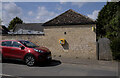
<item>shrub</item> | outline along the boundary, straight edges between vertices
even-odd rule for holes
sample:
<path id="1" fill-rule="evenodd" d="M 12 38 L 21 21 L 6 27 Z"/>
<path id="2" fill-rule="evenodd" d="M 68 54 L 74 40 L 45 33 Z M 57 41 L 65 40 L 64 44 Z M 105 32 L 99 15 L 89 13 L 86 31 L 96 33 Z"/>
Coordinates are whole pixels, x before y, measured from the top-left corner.
<path id="1" fill-rule="evenodd" d="M 111 48 L 114 61 L 115 60 L 120 60 L 120 38 L 115 38 L 111 43 Z"/>

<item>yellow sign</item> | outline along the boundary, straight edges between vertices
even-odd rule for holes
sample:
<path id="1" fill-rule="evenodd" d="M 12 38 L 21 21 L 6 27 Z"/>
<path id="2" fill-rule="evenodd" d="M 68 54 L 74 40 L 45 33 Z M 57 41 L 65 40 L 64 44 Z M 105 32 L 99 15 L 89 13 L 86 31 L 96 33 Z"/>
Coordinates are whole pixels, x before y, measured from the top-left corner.
<path id="1" fill-rule="evenodd" d="M 62 45 L 66 44 L 65 43 L 65 39 L 59 39 L 59 43 Z"/>
<path id="2" fill-rule="evenodd" d="M 94 27 L 92 27 L 92 31 L 94 31 Z"/>

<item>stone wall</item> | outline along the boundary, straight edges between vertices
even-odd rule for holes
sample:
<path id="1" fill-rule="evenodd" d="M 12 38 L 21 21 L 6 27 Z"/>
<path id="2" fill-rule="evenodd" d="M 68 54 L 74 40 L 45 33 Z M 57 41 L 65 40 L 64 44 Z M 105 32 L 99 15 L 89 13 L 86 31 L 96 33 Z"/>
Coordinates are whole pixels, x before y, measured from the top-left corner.
<path id="1" fill-rule="evenodd" d="M 53 56 L 55 57 L 59 57 L 74 58 L 91 59 L 96 59 L 96 36 L 95 32 L 93 32 L 91 27 L 87 26 L 85 27 L 79 26 L 75 26 L 67 27 L 69 26 L 64 27 L 60 26 L 61 27 L 45 27 L 44 31 L 45 33 L 45 35 L 19 35 L 9 36 L 11 35 L 6 36 L 2 36 L 3 41 L 4 40 L 7 39 L 24 40 L 29 40 L 39 45 L 44 46 L 50 49 L 52 53 Z M 59 39 L 61 39 L 62 38 L 66 40 L 66 44 L 63 46 L 59 44 Z"/>
<path id="2" fill-rule="evenodd" d="M 110 46 L 110 40 L 107 38 L 100 38 L 98 41 L 98 50 L 99 56 L 99 60 L 112 60 L 112 52 Z"/>

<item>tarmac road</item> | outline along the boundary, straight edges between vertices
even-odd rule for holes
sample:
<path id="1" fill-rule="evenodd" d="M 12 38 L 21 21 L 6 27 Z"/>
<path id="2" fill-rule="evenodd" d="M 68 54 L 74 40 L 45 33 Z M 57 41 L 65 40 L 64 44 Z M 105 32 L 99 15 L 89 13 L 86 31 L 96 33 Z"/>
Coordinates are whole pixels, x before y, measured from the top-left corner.
<path id="1" fill-rule="evenodd" d="M 58 60 L 53 60 L 50 64 L 36 65 L 38 66 L 29 67 L 23 64 L 25 63 L 21 62 L 15 61 L 8 60 L 10 61 L 7 61 L 3 63 L 2 64 L 2 74 L 8 76 L 6 75 L 11 76 L 118 76 L 118 69 L 117 65 L 107 66 L 96 65 L 86 64 L 88 65 L 80 64 L 74 64 L 66 63 L 62 63 Z"/>

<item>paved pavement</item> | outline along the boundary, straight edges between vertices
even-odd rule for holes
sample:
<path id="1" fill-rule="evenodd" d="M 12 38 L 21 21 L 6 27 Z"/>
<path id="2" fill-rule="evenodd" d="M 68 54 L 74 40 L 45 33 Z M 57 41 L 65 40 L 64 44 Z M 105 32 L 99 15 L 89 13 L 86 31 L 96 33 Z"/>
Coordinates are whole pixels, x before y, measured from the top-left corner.
<path id="1" fill-rule="evenodd" d="M 54 57 L 54 59 L 59 60 L 64 63 L 75 64 L 88 65 L 93 65 L 91 66 L 95 65 L 96 66 L 97 65 L 102 66 L 106 66 L 111 67 L 118 66 L 118 62 L 114 60 L 112 61 L 99 60 L 87 59 L 73 58 L 67 58 L 63 57 L 65 58 L 61 57 Z"/>
<path id="2" fill-rule="evenodd" d="M 96 62 L 98 61 L 94 62 L 96 61 L 92 62 L 92 61 L 81 62 L 83 61 L 79 62 L 81 61 L 78 62 L 73 60 L 71 61 L 70 60 L 70 58 L 68 62 L 68 58 L 66 61 L 61 59 L 62 60 L 54 60 L 50 63 L 52 64 L 48 64 L 38 65 L 33 67 L 29 67 L 23 64 L 25 63 L 21 62 L 15 61 L 10 61 L 10 60 L 3 63 L 2 66 L 2 74 L 4 75 L 15 76 L 19 77 L 17 76 L 118 76 L 118 63 L 116 62 L 109 62 L 105 61 L 107 62 L 102 61 Z M 60 59 L 59 57 L 58 59 Z M 73 61 L 74 61 L 73 63 L 72 61 Z"/>

